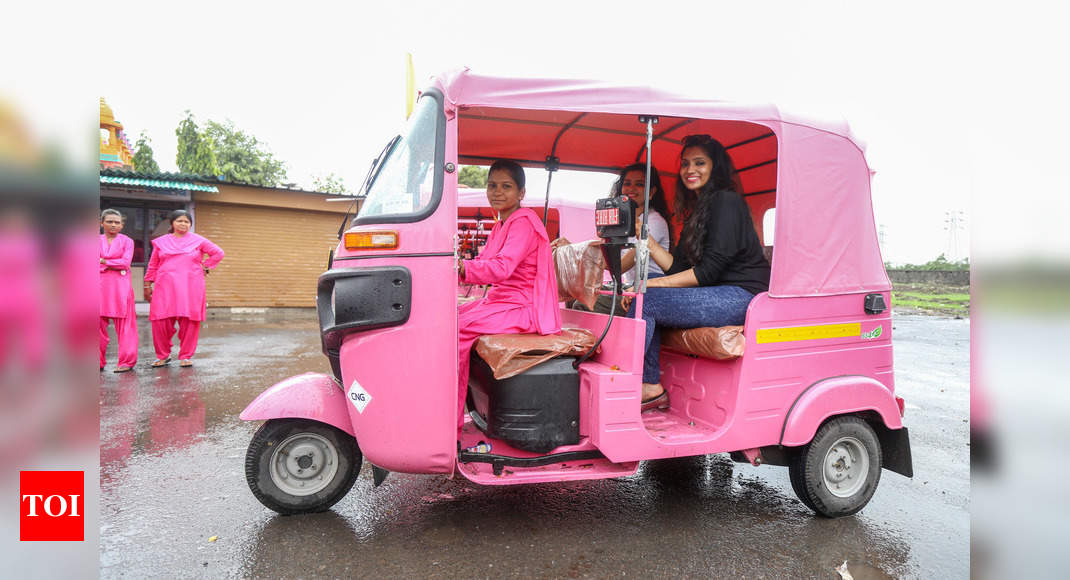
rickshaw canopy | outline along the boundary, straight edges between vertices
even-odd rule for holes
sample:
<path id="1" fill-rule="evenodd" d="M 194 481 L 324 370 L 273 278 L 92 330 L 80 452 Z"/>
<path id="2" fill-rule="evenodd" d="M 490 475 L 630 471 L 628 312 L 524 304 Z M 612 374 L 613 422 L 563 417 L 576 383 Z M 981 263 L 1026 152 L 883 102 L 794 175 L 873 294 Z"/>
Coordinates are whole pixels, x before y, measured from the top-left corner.
<path id="1" fill-rule="evenodd" d="M 785 113 L 771 104 L 752 105 L 683 96 L 653 89 L 586 80 L 521 79 L 476 75 L 466 68 L 437 77 L 432 85 L 443 94 L 447 117 L 458 116 L 457 159 L 464 164 L 486 165 L 499 158 L 512 159 L 528 167 L 546 167 L 550 157 L 559 169 L 610 171 L 646 159 L 646 126 L 638 116 L 655 116 L 652 160 L 671 197 L 683 139 L 690 134 L 708 134 L 726 146 L 739 174 L 740 193 L 746 198 L 761 237 L 764 212 L 775 207 L 775 246 L 769 294 L 775 297 L 815 296 L 890 290 L 878 245 L 871 200 L 870 175 L 862 143 L 852 135 L 846 122 L 810 119 Z"/>

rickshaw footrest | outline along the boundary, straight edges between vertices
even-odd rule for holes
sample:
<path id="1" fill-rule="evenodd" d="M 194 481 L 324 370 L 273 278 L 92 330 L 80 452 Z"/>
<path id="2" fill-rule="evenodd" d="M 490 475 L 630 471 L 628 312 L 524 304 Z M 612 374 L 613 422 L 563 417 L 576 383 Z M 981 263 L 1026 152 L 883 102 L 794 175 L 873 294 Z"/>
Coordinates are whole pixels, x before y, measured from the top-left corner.
<path id="1" fill-rule="evenodd" d="M 537 467 L 570 461 L 593 459 L 602 459 L 606 458 L 601 452 L 596 450 L 567 452 L 543 456 L 526 458 L 474 452 L 463 450 L 459 453 L 459 463 L 487 463 L 491 464 L 495 475 L 500 475 L 504 467 Z"/>

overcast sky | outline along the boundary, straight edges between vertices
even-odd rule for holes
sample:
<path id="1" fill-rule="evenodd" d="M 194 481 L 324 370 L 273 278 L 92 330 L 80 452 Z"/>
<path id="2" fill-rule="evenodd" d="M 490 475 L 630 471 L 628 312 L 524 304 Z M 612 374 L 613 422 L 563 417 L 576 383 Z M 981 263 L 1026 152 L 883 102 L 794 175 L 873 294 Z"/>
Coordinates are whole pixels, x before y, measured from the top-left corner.
<path id="1" fill-rule="evenodd" d="M 70 125 L 71 116 L 58 109 L 96 113 L 67 92 L 67 86 L 82 81 L 106 98 L 133 141 L 142 129 L 152 138 L 159 164 L 174 171 L 175 128 L 187 108 L 201 119 L 230 120 L 262 141 L 289 167 L 289 180 L 310 188 L 312 177 L 334 172 L 355 188 L 382 144 L 404 123 L 405 53 L 413 55 L 418 86 L 435 73 L 462 66 L 487 74 L 598 79 L 640 84 L 718 99 L 773 102 L 795 113 L 844 116 L 869 149 L 877 223 L 885 232 L 885 260 L 921 263 L 943 252 L 967 256 L 972 229 L 993 233 L 973 238 L 975 257 L 1070 256 L 1070 232 L 1061 223 L 1067 207 L 1061 177 L 1066 91 L 1048 64 L 1053 54 L 1066 54 L 1063 26 L 1043 9 L 1014 4 L 1013 13 L 978 7 L 978 3 L 918 2 L 874 3 L 844 2 L 659 2 L 648 5 L 612 2 L 458 2 L 350 3 L 327 12 L 313 3 L 227 3 L 194 1 L 167 4 L 122 2 L 67 7 L 59 14 L 38 4 L 15 7 L 15 19 L 50 22 L 49 38 L 68 42 L 64 49 L 41 47 L 41 37 L 18 29 L 2 40 L 6 57 L 39 49 L 65 73 L 50 75 L 47 68 L 12 59 L 5 67 L 32 74 L 42 92 L 30 92 L 7 77 L 2 90 L 35 120 L 36 129 L 47 141 Z M 950 247 L 945 222 L 948 212 L 960 212 L 967 227 L 958 232 L 959 248 Z M 605 191 L 601 181 L 555 179 L 555 189 Z M 1037 195 L 1060 193 L 1037 204 Z"/>

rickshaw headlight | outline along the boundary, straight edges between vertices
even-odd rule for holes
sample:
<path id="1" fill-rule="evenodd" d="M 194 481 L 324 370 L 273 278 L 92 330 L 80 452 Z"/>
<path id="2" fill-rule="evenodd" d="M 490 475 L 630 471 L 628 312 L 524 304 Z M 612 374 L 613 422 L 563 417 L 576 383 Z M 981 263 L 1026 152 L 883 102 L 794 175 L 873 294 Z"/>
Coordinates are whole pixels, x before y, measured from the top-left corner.
<path id="1" fill-rule="evenodd" d="M 397 249 L 399 240 L 397 231 L 360 231 L 358 232 L 346 232 L 344 236 L 345 248 L 351 250 L 378 249 Z"/>

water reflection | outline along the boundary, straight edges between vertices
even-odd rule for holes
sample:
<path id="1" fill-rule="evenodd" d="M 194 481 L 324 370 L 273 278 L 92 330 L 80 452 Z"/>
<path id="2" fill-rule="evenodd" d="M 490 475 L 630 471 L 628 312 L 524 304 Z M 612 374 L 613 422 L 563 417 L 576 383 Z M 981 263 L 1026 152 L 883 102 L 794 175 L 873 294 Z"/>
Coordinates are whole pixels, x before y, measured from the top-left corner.
<path id="1" fill-rule="evenodd" d="M 101 388 L 101 409 L 100 454 L 102 484 L 112 481 L 136 452 L 156 454 L 187 448 L 206 431 L 206 406 L 201 396 L 202 381 L 193 369 L 165 368 L 161 369 L 139 369 L 134 372 L 117 375 L 114 380 L 105 380 Z"/>
<path id="2" fill-rule="evenodd" d="M 134 372 L 120 374 L 112 384 L 104 383 L 100 390 L 100 477 L 102 485 L 112 481 L 117 471 L 123 467 L 132 453 L 137 434 L 138 379 Z"/>

